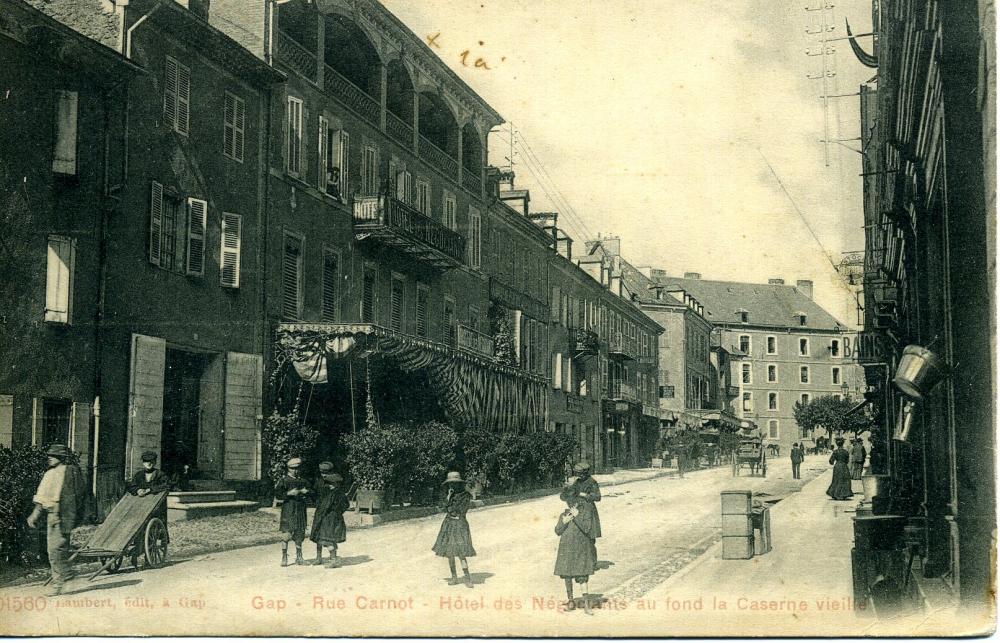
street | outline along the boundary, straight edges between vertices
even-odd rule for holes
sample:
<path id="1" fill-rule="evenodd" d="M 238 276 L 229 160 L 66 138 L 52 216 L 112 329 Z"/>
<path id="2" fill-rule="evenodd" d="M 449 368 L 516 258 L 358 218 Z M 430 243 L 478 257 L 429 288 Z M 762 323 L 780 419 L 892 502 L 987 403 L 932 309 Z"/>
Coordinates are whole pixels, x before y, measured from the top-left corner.
<path id="1" fill-rule="evenodd" d="M 824 457 L 808 457 L 801 481 L 792 481 L 787 457 L 777 457 L 769 463 L 768 478 L 732 477 L 729 466 L 694 472 L 682 479 L 665 477 L 607 487 L 599 507 L 605 535 L 597 543 L 601 569 L 591 579 L 590 592 L 607 600 L 592 618 L 581 612 L 563 613 L 564 583 L 551 573 L 559 538 L 552 531 L 563 504 L 551 497 L 470 511 L 469 520 L 478 556 L 469 560 L 475 588 L 447 585 L 448 563 L 430 551 L 440 524 L 440 516 L 387 524 L 374 529 L 350 531 L 340 550 L 345 566 L 337 570 L 303 565 L 280 568 L 280 545 L 261 546 L 171 561 L 167 568 L 72 581 L 63 596 L 38 601 L 44 590 L 37 584 L 0 589 L 0 608 L 9 634 L 84 634 L 98 631 L 107 635 L 167 634 L 290 635 L 509 635 L 625 634 L 636 617 L 636 602 L 719 538 L 720 490 L 742 488 L 779 497 L 791 493 L 828 469 Z M 312 542 L 305 542 L 306 558 L 316 555 Z"/>

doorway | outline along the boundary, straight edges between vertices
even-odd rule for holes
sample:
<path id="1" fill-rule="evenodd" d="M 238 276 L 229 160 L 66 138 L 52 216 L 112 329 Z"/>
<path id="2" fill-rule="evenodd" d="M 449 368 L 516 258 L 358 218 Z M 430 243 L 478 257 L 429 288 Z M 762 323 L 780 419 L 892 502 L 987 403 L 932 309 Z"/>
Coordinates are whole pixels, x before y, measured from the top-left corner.
<path id="1" fill-rule="evenodd" d="M 163 398 L 163 415 L 161 441 L 161 466 L 166 474 L 180 473 L 187 464 L 189 478 L 218 478 L 221 474 L 222 406 L 222 378 L 223 361 L 221 355 L 203 353 L 168 347 L 166 351 Z"/>

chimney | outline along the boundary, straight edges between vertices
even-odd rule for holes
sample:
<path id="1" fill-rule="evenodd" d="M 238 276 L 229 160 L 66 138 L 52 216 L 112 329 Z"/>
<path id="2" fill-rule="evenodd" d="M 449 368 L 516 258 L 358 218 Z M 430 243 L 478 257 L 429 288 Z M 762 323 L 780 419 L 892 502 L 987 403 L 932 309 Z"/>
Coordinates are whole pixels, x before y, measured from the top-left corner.
<path id="1" fill-rule="evenodd" d="M 806 296 L 811 299 L 813 298 L 813 280 L 798 280 L 796 283 L 796 288 Z"/>
<path id="2" fill-rule="evenodd" d="M 684 274 L 684 278 L 686 279 L 699 280 L 701 279 L 701 274 L 696 272 L 685 272 Z"/>
<path id="3" fill-rule="evenodd" d="M 645 277 L 652 280 L 652 270 L 653 270 L 651 266 L 641 266 L 637 268 L 638 272 L 645 276 Z"/>
<path id="4" fill-rule="evenodd" d="M 784 279 L 780 278 L 772 278 L 768 280 L 768 284 L 771 285 L 784 285 L 785 283 Z"/>
<path id="5" fill-rule="evenodd" d="M 610 257 L 615 257 L 620 255 L 620 237 L 607 237 L 602 240 L 603 246 Z"/>
<path id="6" fill-rule="evenodd" d="M 207 22 L 209 18 L 210 8 L 210 0 L 174 0 L 179 4 Z"/>

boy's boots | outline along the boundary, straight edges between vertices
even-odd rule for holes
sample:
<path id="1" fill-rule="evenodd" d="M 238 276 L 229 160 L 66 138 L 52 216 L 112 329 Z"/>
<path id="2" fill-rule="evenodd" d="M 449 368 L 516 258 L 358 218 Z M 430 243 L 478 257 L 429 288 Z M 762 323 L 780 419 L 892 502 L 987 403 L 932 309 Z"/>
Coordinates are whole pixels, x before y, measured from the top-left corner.
<path id="1" fill-rule="evenodd" d="M 281 566 L 284 567 L 288 566 L 288 553 L 287 548 L 283 548 L 282 553 Z"/>
<path id="2" fill-rule="evenodd" d="M 295 560 L 296 565 L 304 565 L 307 563 L 303 557 L 302 552 L 302 548 L 300 544 L 297 544 L 296 547 L 296 562 Z"/>
<path id="3" fill-rule="evenodd" d="M 316 566 L 322 565 L 322 549 L 323 549 L 321 545 L 317 545 L 317 550 L 316 559 L 314 563 Z"/>

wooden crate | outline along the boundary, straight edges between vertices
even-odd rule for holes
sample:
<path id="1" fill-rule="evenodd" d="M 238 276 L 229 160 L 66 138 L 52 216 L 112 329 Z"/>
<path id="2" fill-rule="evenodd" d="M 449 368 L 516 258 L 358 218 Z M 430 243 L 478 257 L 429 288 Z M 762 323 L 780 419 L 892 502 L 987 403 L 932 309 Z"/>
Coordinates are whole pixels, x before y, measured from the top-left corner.
<path id="1" fill-rule="evenodd" d="M 749 536 L 753 535 L 753 528 L 751 516 L 740 514 L 722 514 L 722 533 L 723 537 L 736 536 Z"/>
<path id="2" fill-rule="evenodd" d="M 751 507 L 751 490 L 729 490 L 721 492 L 722 515 L 730 514 L 749 515 Z"/>
<path id="3" fill-rule="evenodd" d="M 752 536 L 724 536 L 722 539 L 722 558 L 727 560 L 746 559 L 752 558 L 754 554 L 754 540 Z"/>

